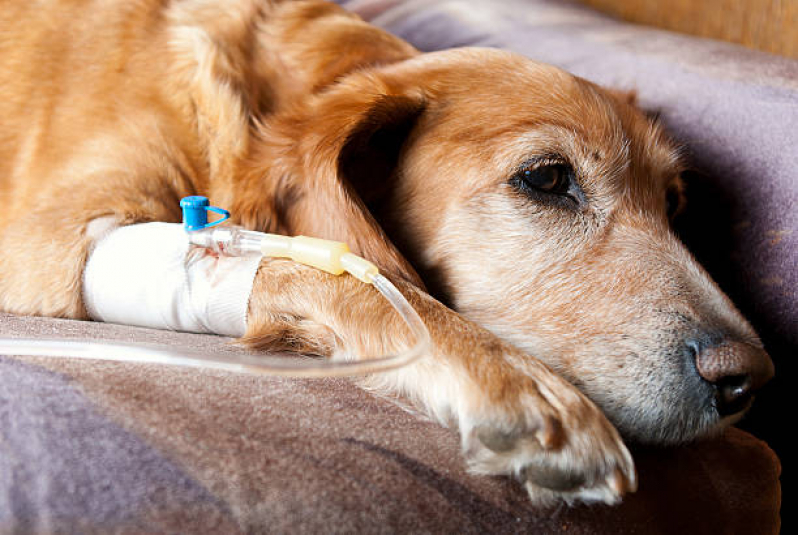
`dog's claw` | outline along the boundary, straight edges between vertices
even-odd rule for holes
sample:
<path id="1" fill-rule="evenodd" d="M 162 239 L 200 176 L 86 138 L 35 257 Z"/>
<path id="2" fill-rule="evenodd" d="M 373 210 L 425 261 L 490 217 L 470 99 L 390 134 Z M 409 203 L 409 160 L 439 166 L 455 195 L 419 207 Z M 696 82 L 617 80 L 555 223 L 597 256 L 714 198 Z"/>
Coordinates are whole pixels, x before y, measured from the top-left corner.
<path id="1" fill-rule="evenodd" d="M 542 447 L 546 449 L 554 449 L 560 445 L 562 436 L 562 429 L 559 421 L 553 418 L 545 418 L 543 423 L 535 434 L 535 437 Z"/>
<path id="2" fill-rule="evenodd" d="M 619 495 L 619 496 L 624 494 L 628 487 L 626 483 L 626 479 L 620 470 L 616 468 L 614 472 L 608 477 L 607 481 L 609 488 L 613 490 L 615 494 Z"/>

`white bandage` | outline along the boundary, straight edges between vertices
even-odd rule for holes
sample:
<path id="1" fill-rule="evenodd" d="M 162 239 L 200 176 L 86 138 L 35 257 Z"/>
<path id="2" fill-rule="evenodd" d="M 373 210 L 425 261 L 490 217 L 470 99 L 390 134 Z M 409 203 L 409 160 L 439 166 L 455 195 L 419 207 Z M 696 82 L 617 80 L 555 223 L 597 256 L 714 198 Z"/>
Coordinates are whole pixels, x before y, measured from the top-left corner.
<path id="1" fill-rule="evenodd" d="M 83 290 L 84 303 L 90 316 L 99 321 L 199 333 L 211 333 L 240 337 L 245 333 L 249 298 L 260 261 L 259 257 L 232 257 L 218 256 L 210 250 L 190 247 L 184 230 L 180 224 L 158 223 L 147 223 L 121 227 L 111 231 L 99 239 L 89 257 L 84 271 Z"/>

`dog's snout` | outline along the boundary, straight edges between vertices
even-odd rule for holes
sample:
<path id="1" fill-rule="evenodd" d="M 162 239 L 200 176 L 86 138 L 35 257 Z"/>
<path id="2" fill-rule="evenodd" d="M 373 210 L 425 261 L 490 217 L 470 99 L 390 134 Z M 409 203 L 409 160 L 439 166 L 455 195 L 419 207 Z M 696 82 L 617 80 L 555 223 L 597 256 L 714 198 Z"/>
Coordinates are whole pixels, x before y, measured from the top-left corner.
<path id="1" fill-rule="evenodd" d="M 702 347 L 698 345 L 694 345 L 696 367 L 700 376 L 712 385 L 715 391 L 715 406 L 720 416 L 728 416 L 738 413 L 747 408 L 755 392 L 774 376 L 774 366 L 769 356 L 763 349 L 747 343 L 727 340 L 720 343 Z"/>

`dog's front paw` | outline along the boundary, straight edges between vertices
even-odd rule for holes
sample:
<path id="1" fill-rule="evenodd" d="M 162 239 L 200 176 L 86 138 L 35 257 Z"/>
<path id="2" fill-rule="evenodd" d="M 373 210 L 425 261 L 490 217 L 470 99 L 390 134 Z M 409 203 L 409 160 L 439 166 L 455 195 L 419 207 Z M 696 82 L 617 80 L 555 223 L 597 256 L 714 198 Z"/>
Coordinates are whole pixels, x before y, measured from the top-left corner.
<path id="1" fill-rule="evenodd" d="M 636 474 L 632 458 L 618 433 L 599 409 L 573 386 L 553 374 L 548 377 L 519 377 L 501 386 L 506 395 L 480 404 L 472 414 L 461 422 L 464 450 L 471 470 L 476 473 L 513 475 L 523 482 L 532 500 L 539 505 L 548 505 L 560 500 L 570 503 L 591 502 L 617 503 L 624 493 L 636 491 Z"/>

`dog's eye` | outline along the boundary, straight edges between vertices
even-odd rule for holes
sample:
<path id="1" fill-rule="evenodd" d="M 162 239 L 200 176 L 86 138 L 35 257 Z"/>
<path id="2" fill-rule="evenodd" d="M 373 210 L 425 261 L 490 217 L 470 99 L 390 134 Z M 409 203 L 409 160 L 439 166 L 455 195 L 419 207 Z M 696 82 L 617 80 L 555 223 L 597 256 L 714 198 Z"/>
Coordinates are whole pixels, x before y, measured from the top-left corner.
<path id="1" fill-rule="evenodd" d="M 583 208 L 587 205 L 587 200 L 579 185 L 574 168 L 560 157 L 553 156 L 534 159 L 522 165 L 512 176 L 509 183 L 515 189 L 536 204 L 572 210 Z"/>
<path id="2" fill-rule="evenodd" d="M 561 164 L 550 164 L 548 165 L 530 166 L 524 168 L 516 175 L 525 187 L 540 191 L 547 193 L 562 195 L 567 194 L 570 186 L 572 171 L 569 165 Z"/>

